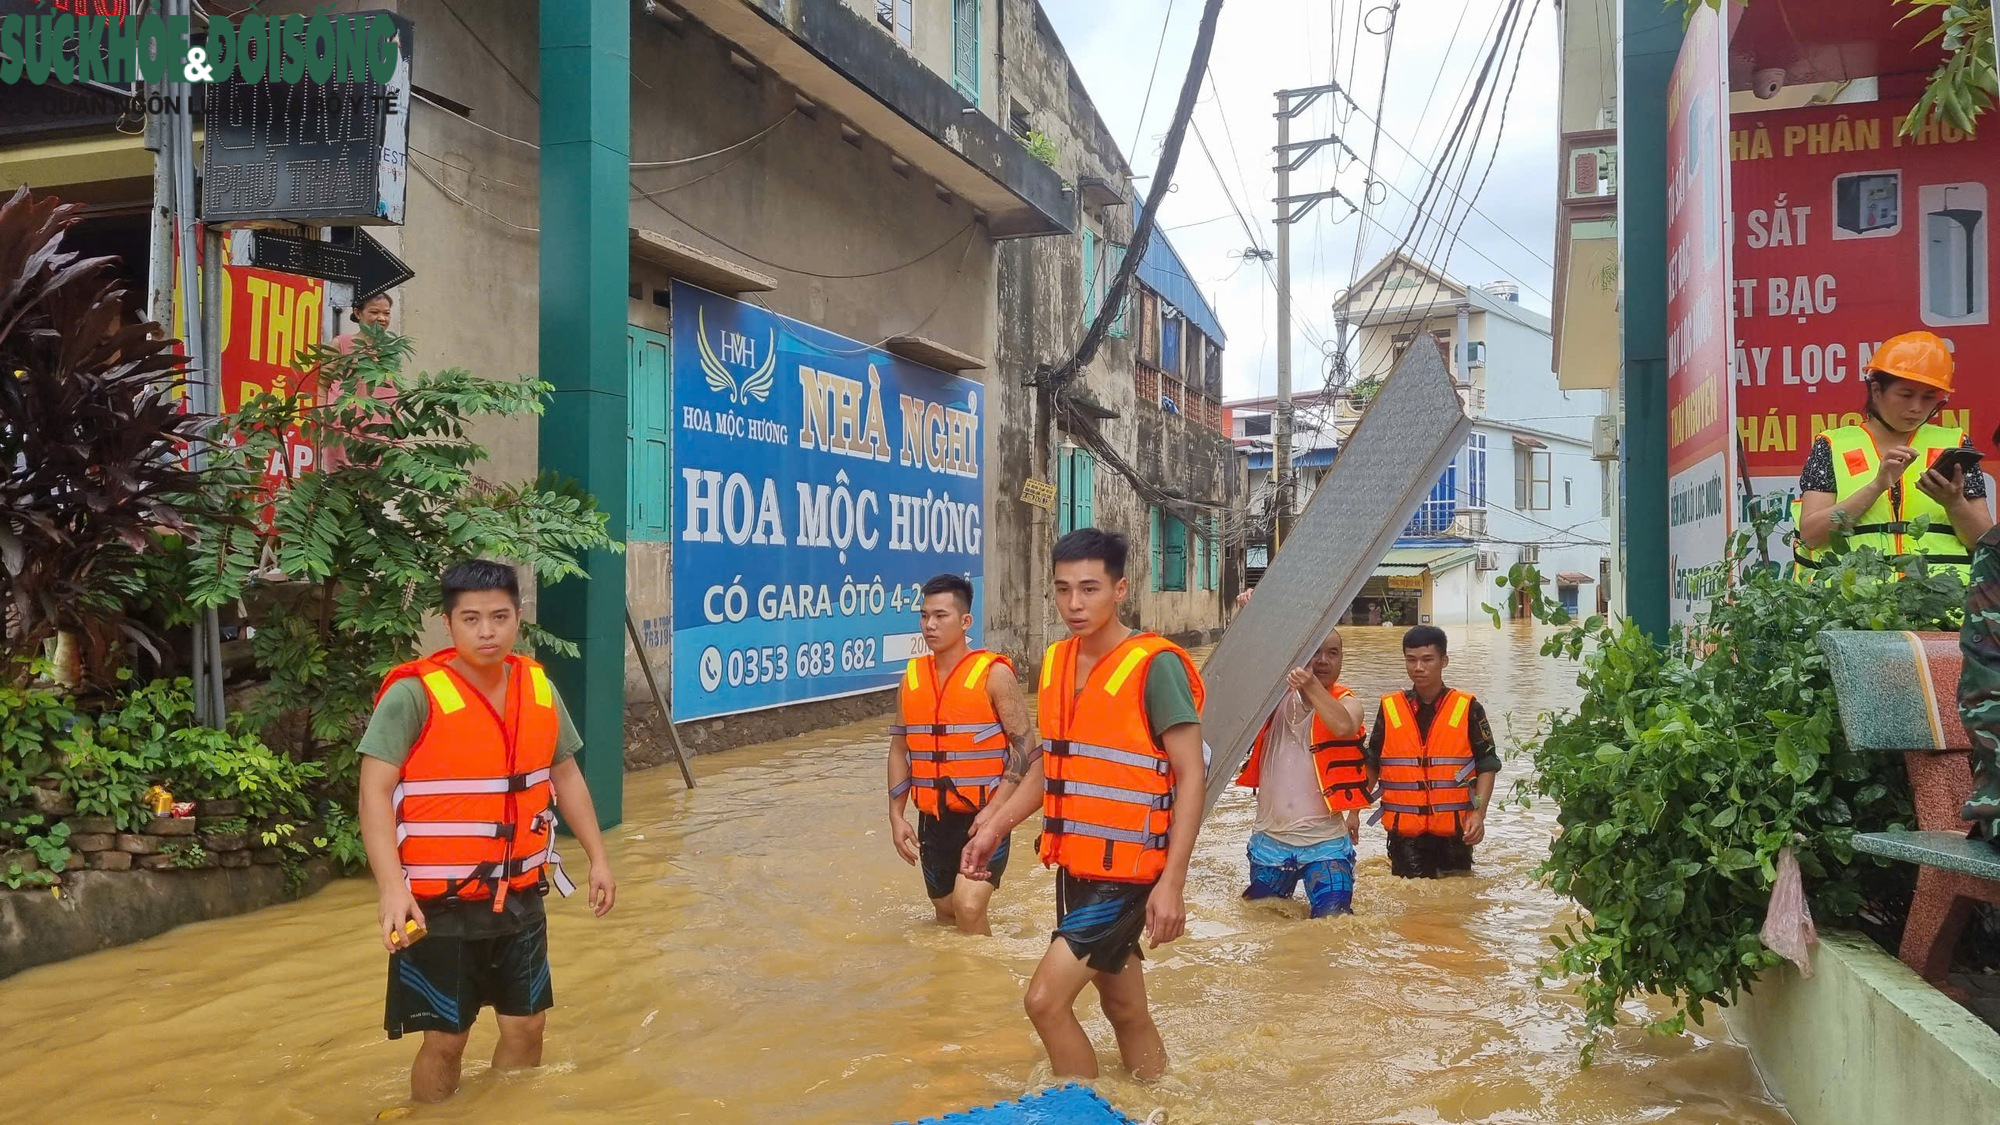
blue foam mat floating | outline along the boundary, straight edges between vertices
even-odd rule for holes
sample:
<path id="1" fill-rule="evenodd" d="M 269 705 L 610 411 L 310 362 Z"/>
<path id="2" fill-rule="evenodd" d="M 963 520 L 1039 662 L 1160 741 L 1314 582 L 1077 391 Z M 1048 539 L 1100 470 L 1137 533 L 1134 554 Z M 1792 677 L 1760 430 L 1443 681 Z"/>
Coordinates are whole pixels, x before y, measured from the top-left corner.
<path id="1" fill-rule="evenodd" d="M 1115 1109 L 1091 1088 L 1070 1084 L 1033 1095 L 936 1117 L 928 1117 L 914 1123 L 905 1122 L 901 1125 L 1138 1125 L 1134 1120 Z"/>

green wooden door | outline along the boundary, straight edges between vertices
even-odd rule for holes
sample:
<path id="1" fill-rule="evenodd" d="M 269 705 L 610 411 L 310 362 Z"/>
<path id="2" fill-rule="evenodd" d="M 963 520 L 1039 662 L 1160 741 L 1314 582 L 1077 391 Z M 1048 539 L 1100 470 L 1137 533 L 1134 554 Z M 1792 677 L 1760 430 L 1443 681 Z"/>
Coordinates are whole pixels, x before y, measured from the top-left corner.
<path id="1" fill-rule="evenodd" d="M 631 325 L 628 329 L 629 406 L 628 429 L 628 532 L 631 542 L 668 541 L 671 535 L 671 483 L 668 479 L 671 443 L 671 372 L 669 339 L 667 335 Z"/>

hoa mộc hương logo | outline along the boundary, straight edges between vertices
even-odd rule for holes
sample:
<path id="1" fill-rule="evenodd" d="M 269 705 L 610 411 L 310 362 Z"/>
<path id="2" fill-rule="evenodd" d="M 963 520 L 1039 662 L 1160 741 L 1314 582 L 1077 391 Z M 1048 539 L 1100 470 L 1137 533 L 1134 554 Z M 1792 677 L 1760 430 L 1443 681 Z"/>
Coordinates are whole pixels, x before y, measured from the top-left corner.
<path id="1" fill-rule="evenodd" d="M 131 15 L 126 0 L 41 0 L 45 12 L 0 14 L 0 84 L 163 82 L 218 83 L 234 76 L 246 82 L 390 82 L 399 60 L 396 22 L 383 13 L 266 16 L 252 12 L 233 20 L 213 15 L 206 25 L 206 44 L 194 43 L 190 16 Z"/>
<path id="2" fill-rule="evenodd" d="M 710 345 L 705 323 L 705 309 L 697 311 L 697 329 L 701 365 L 709 388 L 713 391 L 728 394 L 736 405 L 742 405 L 751 399 L 766 401 L 773 389 L 776 358 L 775 331 L 769 336 L 761 364 L 757 361 L 755 340 L 747 335 L 726 330 L 719 333 L 722 356 Z M 750 369 L 740 381 L 730 368 L 732 363 Z M 731 361 L 725 364 L 724 355 Z"/>

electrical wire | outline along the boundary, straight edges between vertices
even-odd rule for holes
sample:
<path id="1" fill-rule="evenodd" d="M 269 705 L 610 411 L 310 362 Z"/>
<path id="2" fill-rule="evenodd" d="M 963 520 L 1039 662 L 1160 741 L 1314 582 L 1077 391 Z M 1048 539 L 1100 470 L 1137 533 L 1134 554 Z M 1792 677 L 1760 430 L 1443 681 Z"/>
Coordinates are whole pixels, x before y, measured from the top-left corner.
<path id="1" fill-rule="evenodd" d="M 1168 0 L 1154 58 L 1140 112 L 1135 123 L 1133 139 L 1128 149 L 1136 158 L 1139 138 L 1142 134 L 1145 116 L 1150 104 L 1150 99 L 1158 73 L 1159 64 L 1163 53 L 1164 41 L 1169 30 L 1174 0 Z"/>
<path id="2" fill-rule="evenodd" d="M 539 228 L 514 223 L 457 194 L 417 163 L 409 166 L 419 177 L 430 183 L 443 194 L 454 202 L 475 211 L 500 224 L 526 233 L 539 234 Z"/>
<path id="3" fill-rule="evenodd" d="M 629 166 L 635 170 L 654 169 L 688 164 L 710 159 L 759 142 L 798 115 L 798 110 L 794 108 L 758 132 L 736 143 L 701 154 L 681 158 L 639 162 L 632 162 Z"/>

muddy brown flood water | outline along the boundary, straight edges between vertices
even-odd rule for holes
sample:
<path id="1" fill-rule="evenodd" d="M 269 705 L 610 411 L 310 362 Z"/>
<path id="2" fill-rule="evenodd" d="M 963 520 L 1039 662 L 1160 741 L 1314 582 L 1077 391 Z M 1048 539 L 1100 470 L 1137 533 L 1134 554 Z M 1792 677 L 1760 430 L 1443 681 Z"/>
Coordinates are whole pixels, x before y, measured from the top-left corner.
<path id="1" fill-rule="evenodd" d="M 625 823 L 609 834 L 621 892 L 615 913 L 593 921 L 579 899 L 550 902 L 555 997 L 544 1069 L 500 1077 L 475 1064 L 454 1101 L 403 1116 L 407 1122 L 662 1121 L 883 1125 L 1016 1096 L 1048 1083 L 1047 1066 L 1019 1002 L 1052 925 L 1052 874 L 1028 863 L 1033 821 L 1015 834 L 1017 858 L 993 904 L 993 939 L 967 939 L 932 924 L 918 874 L 895 857 L 883 826 L 882 722 L 697 759 L 699 789 L 685 793 L 671 768 L 628 777 Z M 1189 935 L 1149 956 L 1147 985 L 1174 1064 L 1168 1078 L 1146 1087 L 1120 1076 L 1109 1032 L 1086 992 L 1086 1021 L 1106 1066 L 1099 1090 L 1137 1120 L 1163 1107 L 1171 1124 L 1787 1122 L 1766 1098 L 1743 1049 L 1723 1039 L 1620 1033 L 1585 1071 L 1575 1061 L 1581 1010 L 1565 990 L 1538 985 L 1535 965 L 1571 908 L 1529 878 L 1555 825 L 1552 808 L 1495 811 L 1475 876 L 1431 883 L 1392 879 L 1377 828 L 1364 831 L 1354 917 L 1310 923 L 1302 905 L 1241 902 L 1251 795 L 1235 791 L 1204 827 L 1191 874 Z M 384 958 L 375 935 L 372 883 L 343 880 L 308 900 L 24 973 L 0 984 L 0 1120 L 221 1122 L 366 1121 L 404 1102 L 413 1039 L 390 1044 L 381 1033 Z M 1541 658 L 1528 630 L 1454 629 L 1451 683 L 1483 697 L 1505 748 L 1532 729 L 1536 713 L 1574 698 L 1574 668 Z M 1365 696 L 1394 688 L 1401 669 L 1396 630 L 1349 629 L 1346 681 Z M 491 1013 L 476 1028 L 469 1059 L 491 1055 Z M 1511 760 L 1502 795 L 1526 764 Z"/>

